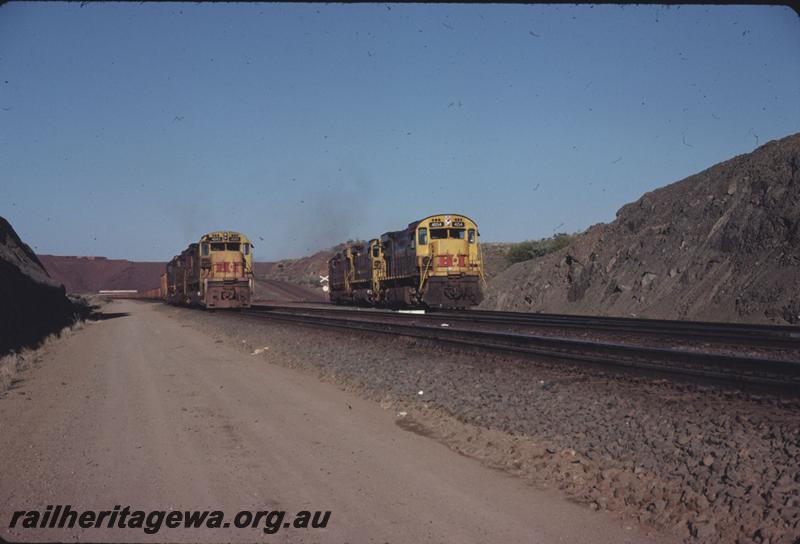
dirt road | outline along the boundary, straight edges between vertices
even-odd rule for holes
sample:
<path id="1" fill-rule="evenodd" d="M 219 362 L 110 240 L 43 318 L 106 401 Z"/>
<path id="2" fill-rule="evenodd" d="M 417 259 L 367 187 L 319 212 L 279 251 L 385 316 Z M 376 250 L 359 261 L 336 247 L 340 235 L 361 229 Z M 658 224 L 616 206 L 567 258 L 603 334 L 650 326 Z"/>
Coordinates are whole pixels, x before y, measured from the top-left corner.
<path id="1" fill-rule="evenodd" d="M 432 440 L 398 428 L 396 414 L 335 387 L 221 344 L 142 302 L 116 301 L 104 311 L 122 314 L 92 324 L 49 347 L 40 364 L 22 374 L 23 380 L 0 399 L 0 537 L 15 541 L 48 539 L 92 541 L 387 542 L 543 542 L 656 542 L 614 518 L 565 501 L 556 493 L 537 490 L 505 474 L 487 469 Z M 75 510 L 111 510 L 117 505 L 143 510 L 223 510 L 228 521 L 240 510 L 332 511 L 325 529 L 285 528 L 270 536 L 262 528 L 167 529 L 149 536 L 140 529 L 101 528 L 62 530 L 9 528 L 12 512 L 68 503 Z"/>

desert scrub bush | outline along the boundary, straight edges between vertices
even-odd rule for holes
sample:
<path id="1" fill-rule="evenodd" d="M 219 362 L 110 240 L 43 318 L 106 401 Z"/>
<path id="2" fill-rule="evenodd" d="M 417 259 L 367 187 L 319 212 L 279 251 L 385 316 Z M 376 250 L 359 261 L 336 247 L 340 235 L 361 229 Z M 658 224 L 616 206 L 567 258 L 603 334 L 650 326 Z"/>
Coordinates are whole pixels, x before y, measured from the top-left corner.
<path id="1" fill-rule="evenodd" d="M 512 245 L 507 254 L 506 258 L 510 264 L 535 259 L 568 246 L 574 240 L 575 236 L 564 233 L 559 233 L 550 238 L 546 238 L 538 240 L 533 240 L 525 241 Z"/>

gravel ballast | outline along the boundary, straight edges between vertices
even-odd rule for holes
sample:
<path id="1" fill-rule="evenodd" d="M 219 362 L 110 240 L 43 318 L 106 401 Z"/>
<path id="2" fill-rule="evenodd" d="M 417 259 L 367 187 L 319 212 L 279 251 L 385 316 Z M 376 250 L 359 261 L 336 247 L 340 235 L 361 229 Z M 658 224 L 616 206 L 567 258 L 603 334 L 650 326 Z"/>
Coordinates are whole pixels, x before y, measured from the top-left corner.
<path id="1" fill-rule="evenodd" d="M 159 311 L 206 331 L 218 341 L 235 344 L 266 361 L 312 372 L 321 379 L 337 383 L 398 412 L 397 424 L 402 428 L 440 440 L 452 449 L 541 486 L 560 488 L 568 497 L 593 509 L 618 513 L 623 519 L 647 524 L 689 542 L 796 543 L 800 537 L 800 401 L 646 377 L 583 369 L 569 363 L 547 362 L 445 346 L 394 336 L 360 334 L 312 328 L 218 312 L 214 313 L 162 306 Z"/>

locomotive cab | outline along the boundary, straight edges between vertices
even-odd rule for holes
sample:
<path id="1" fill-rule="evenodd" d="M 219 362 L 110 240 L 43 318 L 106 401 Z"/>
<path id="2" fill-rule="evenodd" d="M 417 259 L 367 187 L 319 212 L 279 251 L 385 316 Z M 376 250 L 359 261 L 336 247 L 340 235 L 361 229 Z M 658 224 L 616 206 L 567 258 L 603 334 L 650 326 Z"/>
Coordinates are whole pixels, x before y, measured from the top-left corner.
<path id="1" fill-rule="evenodd" d="M 355 244 L 346 247 L 329 261 L 329 294 L 331 302 L 382 305 L 393 307 L 424 306 L 434 308 L 463 308 L 476 305 L 482 300 L 481 284 L 484 280 L 477 225 L 465 216 L 449 215 L 435 215 L 410 224 L 403 230 L 384 233 L 379 239 L 370 240 L 366 246 Z"/>
<path id="2" fill-rule="evenodd" d="M 200 241 L 192 244 L 168 263 L 162 282 L 162 295 L 168 303 L 183 305 L 197 305 L 209 308 L 226 308 L 249 307 L 254 287 L 253 277 L 252 254 L 253 246 L 245 235 L 232 231 L 219 231 L 207 234 L 201 237 Z"/>
<path id="3" fill-rule="evenodd" d="M 478 304 L 482 298 L 480 283 L 483 279 L 483 270 L 480 249 L 478 241 L 479 235 L 476 223 L 464 216 L 450 215 L 437 215 L 421 220 L 415 227 L 415 237 L 416 253 L 421 277 L 419 291 L 425 305 L 436 307 L 464 307 Z"/>
<path id="4" fill-rule="evenodd" d="M 229 231 L 208 233 L 201 238 L 199 246 L 201 287 L 199 294 L 203 304 L 209 308 L 249 307 L 253 290 L 252 243 L 240 233 Z"/>
<path id="5" fill-rule="evenodd" d="M 478 244 L 478 231 L 476 225 L 471 221 L 465 218 L 457 216 L 437 216 L 420 221 L 416 228 L 417 254 L 421 265 L 429 268 L 431 276 L 462 276 L 477 272 L 482 268 Z"/>

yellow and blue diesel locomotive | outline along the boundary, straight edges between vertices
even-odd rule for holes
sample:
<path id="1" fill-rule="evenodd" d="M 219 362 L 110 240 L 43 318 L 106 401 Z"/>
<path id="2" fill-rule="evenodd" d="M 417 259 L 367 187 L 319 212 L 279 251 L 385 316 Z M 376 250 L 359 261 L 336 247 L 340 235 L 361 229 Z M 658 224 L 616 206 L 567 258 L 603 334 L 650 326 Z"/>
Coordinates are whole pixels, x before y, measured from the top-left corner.
<path id="1" fill-rule="evenodd" d="M 166 272 L 161 279 L 161 290 L 163 299 L 170 304 L 199 306 L 207 308 L 246 308 L 250 306 L 254 287 L 252 258 L 253 246 L 249 239 L 241 233 L 230 231 L 215 231 L 202 236 L 199 242 L 190 244 L 187 248 L 168 263 Z"/>
<path id="2" fill-rule="evenodd" d="M 361 304 L 398 307 L 463 308 L 479 304 L 483 298 L 482 286 L 485 282 L 479 240 L 478 228 L 475 222 L 463 215 L 434 215 L 409 224 L 405 230 L 388 232 L 366 244 L 352 244 L 336 254 L 328 263 L 330 301 L 339 304 Z"/>

